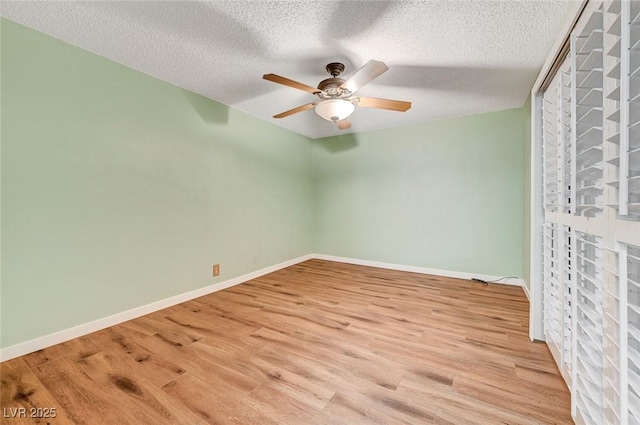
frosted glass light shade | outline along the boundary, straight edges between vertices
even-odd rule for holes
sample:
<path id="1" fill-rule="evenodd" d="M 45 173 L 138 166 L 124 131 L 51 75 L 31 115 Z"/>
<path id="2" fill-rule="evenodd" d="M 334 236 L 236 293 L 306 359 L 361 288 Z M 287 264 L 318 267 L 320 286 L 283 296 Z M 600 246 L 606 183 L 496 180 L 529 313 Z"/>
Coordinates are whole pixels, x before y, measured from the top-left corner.
<path id="1" fill-rule="evenodd" d="M 352 102 L 341 99 L 327 99 L 316 105 L 315 110 L 318 115 L 324 119 L 330 121 L 339 121 L 346 118 L 354 112 L 355 106 Z"/>

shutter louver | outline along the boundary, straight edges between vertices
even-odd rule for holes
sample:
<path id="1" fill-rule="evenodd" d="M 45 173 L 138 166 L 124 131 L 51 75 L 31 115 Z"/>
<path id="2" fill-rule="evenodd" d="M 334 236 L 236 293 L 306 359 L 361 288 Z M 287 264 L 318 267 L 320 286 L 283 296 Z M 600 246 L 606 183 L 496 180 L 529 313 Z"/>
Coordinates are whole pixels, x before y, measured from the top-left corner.
<path id="1" fill-rule="evenodd" d="M 602 147 L 603 125 L 603 19 L 602 9 L 593 12 L 590 17 L 581 34 L 575 37 L 572 72 L 572 79 L 576 82 L 575 95 L 576 100 L 575 117 L 576 169 L 576 214 L 591 217 L 599 216 L 602 212 L 603 206 L 603 151 Z"/>
<path id="2" fill-rule="evenodd" d="M 603 252 L 600 238 L 576 231 L 576 291 L 577 311 L 576 324 L 577 342 L 575 360 L 574 382 L 578 414 L 580 414 L 586 423 L 595 425 L 603 423 L 603 337 L 602 316 L 603 312 L 602 303 L 602 272 Z"/>
<path id="3" fill-rule="evenodd" d="M 623 108 L 626 108 L 624 127 L 626 135 L 628 155 L 626 163 L 627 169 L 620 171 L 627 177 L 628 205 L 628 213 L 631 219 L 640 221 L 640 1 L 623 2 L 624 7 L 622 8 L 623 16 L 621 29 L 622 37 L 622 45 L 625 53 L 622 57 L 622 70 L 625 81 L 623 93 L 624 97 Z"/>
<path id="4" fill-rule="evenodd" d="M 544 289 L 545 308 L 544 312 L 545 322 L 545 328 L 547 336 L 547 344 L 553 344 L 552 351 L 558 357 L 561 351 L 561 323 L 562 319 L 561 310 L 561 306 L 562 294 L 560 288 L 561 279 L 560 272 L 560 263 L 559 238 L 558 226 L 554 224 L 548 224 L 544 230 L 544 278 L 546 283 Z"/>
<path id="5" fill-rule="evenodd" d="M 627 248 L 627 262 L 626 297 L 627 305 L 626 312 L 626 321 L 627 335 L 626 339 L 627 361 L 626 367 L 628 387 L 626 393 L 628 397 L 625 401 L 628 407 L 628 420 L 629 424 L 640 424 L 640 247 L 628 245 Z"/>
<path id="6" fill-rule="evenodd" d="M 573 239 L 571 229 L 567 226 L 563 226 L 564 249 L 563 250 L 563 279 L 561 300 L 562 306 L 562 324 L 561 328 L 562 338 L 562 364 L 561 371 L 566 379 L 570 379 L 571 375 L 572 357 L 572 334 L 573 326 L 572 319 L 573 315 L 572 310 L 573 265 L 572 248 L 572 243 Z"/>

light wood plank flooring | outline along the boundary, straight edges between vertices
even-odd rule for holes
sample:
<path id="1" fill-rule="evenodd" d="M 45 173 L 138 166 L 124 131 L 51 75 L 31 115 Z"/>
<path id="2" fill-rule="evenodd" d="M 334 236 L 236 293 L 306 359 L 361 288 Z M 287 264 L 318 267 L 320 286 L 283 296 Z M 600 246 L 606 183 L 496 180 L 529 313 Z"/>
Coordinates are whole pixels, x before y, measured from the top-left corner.
<path id="1" fill-rule="evenodd" d="M 347 425 L 366 424 L 570 424 L 570 396 L 545 344 L 528 341 L 528 303 L 520 287 L 493 284 L 488 287 L 467 281 L 316 260 L 311 260 L 217 293 L 175 306 L 113 327 L 0 364 L 2 411 L 6 417 L 15 408 L 56 408 L 56 419 L 0 418 L 1 424 L 16 425 L 24 423 L 110 425 L 141 424 L 261 424 Z"/>

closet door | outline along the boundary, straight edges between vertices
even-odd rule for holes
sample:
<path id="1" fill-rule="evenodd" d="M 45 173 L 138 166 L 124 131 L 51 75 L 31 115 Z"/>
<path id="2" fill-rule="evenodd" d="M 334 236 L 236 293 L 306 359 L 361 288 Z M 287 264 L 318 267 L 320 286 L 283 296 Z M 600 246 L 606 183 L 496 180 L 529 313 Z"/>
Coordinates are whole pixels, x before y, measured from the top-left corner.
<path id="1" fill-rule="evenodd" d="M 640 404 L 640 393 L 638 348 L 640 343 L 638 298 L 640 229 L 640 36 L 640 1 L 616 1 L 605 2 L 606 26 L 605 42 L 608 47 L 605 59 L 605 94 L 607 157 L 610 192 L 608 202 L 615 218 L 610 220 L 610 249 L 604 299 L 604 327 L 606 424 L 639 424 Z"/>
<path id="2" fill-rule="evenodd" d="M 542 115 L 543 177 L 543 290 L 545 338 L 572 394 L 572 414 L 577 424 L 600 425 L 640 424 L 640 0 L 590 0 L 571 34 L 569 55 L 562 63 L 543 95 Z"/>
<path id="3" fill-rule="evenodd" d="M 604 87 L 604 12 L 602 3 L 591 3 L 571 36 L 571 82 L 573 89 L 572 137 L 575 145 L 574 156 L 574 191 L 575 207 L 570 219 L 574 244 L 573 278 L 571 282 L 573 322 L 572 345 L 572 378 L 570 382 L 572 393 L 572 411 L 577 423 L 602 424 L 604 420 L 604 381 L 603 344 L 604 332 L 603 325 L 604 255 L 603 223 L 606 219 L 605 202 Z"/>

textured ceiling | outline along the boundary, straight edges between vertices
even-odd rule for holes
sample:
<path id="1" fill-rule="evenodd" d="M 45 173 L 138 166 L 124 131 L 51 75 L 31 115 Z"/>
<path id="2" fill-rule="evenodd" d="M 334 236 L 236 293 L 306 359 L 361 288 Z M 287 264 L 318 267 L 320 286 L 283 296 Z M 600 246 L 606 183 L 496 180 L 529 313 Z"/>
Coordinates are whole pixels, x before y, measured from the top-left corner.
<path id="1" fill-rule="evenodd" d="M 328 62 L 341 61 L 347 66 L 343 76 L 348 77 L 370 59 L 382 60 L 390 67 L 389 71 L 359 91 L 358 95 L 412 101 L 413 107 L 406 113 L 360 108 L 351 116 L 352 128 L 345 132 L 358 132 L 522 106 L 564 20 L 568 2 L 555 0 L 490 1 L 480 0 L 452 1 L 262 1 L 67 1 L 57 2 L 2 1 L 0 14 L 7 18 L 156 77 L 312 138 L 344 134 L 331 123 L 321 119 L 311 110 L 278 120 L 271 118 L 275 114 L 315 100 L 311 94 L 260 79 L 264 73 L 274 73 L 314 86 L 329 76 L 324 69 Z"/>

